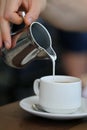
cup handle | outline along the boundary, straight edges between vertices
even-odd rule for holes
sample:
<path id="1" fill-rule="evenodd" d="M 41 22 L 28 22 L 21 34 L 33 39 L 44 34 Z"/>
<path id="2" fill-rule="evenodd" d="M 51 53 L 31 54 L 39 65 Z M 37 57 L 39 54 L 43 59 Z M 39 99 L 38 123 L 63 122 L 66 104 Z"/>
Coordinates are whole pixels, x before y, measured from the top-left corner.
<path id="1" fill-rule="evenodd" d="M 40 84 L 40 79 L 36 79 L 34 82 L 33 89 L 34 89 L 34 93 L 38 96 L 39 96 L 39 92 Z"/>

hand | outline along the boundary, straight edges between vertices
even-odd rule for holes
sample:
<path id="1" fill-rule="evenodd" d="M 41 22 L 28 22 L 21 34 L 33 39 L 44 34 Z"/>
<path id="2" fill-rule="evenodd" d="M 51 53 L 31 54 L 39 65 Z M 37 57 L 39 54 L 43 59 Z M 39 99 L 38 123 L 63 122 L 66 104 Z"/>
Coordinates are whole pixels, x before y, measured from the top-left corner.
<path id="1" fill-rule="evenodd" d="M 15 45 L 12 45 L 11 41 L 10 30 L 10 23 L 21 24 L 23 20 L 21 16 L 19 15 L 20 13 L 20 11 L 25 11 L 26 13 L 25 18 L 24 16 L 24 21 L 26 25 L 29 25 L 39 17 L 39 15 L 44 8 L 45 8 L 46 4 L 46 0 L 0 0 L 0 48 L 4 45 L 7 49 L 11 48 Z"/>

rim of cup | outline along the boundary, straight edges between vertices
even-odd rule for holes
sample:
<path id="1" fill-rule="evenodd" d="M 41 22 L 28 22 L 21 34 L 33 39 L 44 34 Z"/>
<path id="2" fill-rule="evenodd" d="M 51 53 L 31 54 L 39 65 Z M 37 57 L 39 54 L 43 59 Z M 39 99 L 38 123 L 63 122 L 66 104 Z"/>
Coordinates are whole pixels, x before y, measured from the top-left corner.
<path id="1" fill-rule="evenodd" d="M 56 84 L 63 83 L 68 83 L 68 84 L 81 82 L 81 79 L 77 77 L 64 75 L 47 75 L 49 76 L 44 76 L 39 79 L 48 83 L 58 83 Z"/>

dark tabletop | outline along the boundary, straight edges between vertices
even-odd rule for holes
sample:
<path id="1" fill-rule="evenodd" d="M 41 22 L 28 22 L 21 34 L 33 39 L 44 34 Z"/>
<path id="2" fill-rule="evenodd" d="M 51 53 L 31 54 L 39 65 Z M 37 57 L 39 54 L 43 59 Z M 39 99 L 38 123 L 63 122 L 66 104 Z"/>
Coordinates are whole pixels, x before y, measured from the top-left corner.
<path id="1" fill-rule="evenodd" d="M 19 105 L 19 102 L 13 102 L 15 103 L 8 104 L 0 107 L 0 130 L 87 130 L 87 118 L 82 119 L 66 120 L 56 120 L 48 119 L 40 117 L 35 116 L 21 109 Z"/>

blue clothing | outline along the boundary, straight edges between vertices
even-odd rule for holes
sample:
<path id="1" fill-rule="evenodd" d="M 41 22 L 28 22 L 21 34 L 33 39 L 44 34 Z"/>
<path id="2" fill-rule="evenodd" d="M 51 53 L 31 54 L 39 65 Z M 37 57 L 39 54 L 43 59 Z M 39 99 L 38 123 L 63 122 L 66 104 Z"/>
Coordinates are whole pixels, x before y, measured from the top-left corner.
<path id="1" fill-rule="evenodd" d="M 61 31 L 62 30 L 58 31 L 58 34 L 60 38 L 60 44 L 61 44 L 63 49 L 67 51 L 80 52 L 87 52 L 87 34 L 85 31 L 84 33 L 80 32 L 73 32 Z"/>

